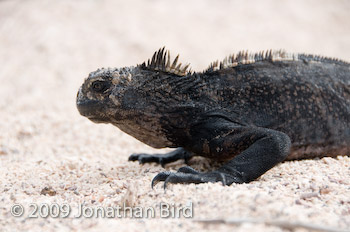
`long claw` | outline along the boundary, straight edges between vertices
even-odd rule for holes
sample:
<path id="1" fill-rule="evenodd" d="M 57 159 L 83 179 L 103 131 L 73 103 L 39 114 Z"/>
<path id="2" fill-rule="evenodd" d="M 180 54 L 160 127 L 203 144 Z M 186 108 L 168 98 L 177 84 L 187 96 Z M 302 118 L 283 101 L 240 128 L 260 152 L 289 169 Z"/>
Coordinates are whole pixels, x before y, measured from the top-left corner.
<path id="1" fill-rule="evenodd" d="M 165 163 L 163 158 L 160 157 L 159 160 L 160 161 L 158 161 L 162 168 L 163 167 L 164 168 L 166 163 Z"/>
<path id="2" fill-rule="evenodd" d="M 134 161 L 138 160 L 138 156 L 140 155 L 136 154 L 131 154 L 128 159 L 128 161 Z"/>
<path id="3" fill-rule="evenodd" d="M 223 173 L 219 173 L 221 178 L 220 182 L 221 181 L 224 187 L 225 185 L 226 187 L 226 178 L 224 174 Z"/>
<path id="4" fill-rule="evenodd" d="M 163 187 L 164 191 L 166 191 L 167 183 L 169 182 L 166 180 L 170 178 L 167 178 L 164 182 Z"/>
<path id="5" fill-rule="evenodd" d="M 172 172 L 162 172 L 158 174 L 157 174 L 152 180 L 151 184 L 152 190 L 154 186 L 161 181 L 165 181 L 171 173 Z"/>

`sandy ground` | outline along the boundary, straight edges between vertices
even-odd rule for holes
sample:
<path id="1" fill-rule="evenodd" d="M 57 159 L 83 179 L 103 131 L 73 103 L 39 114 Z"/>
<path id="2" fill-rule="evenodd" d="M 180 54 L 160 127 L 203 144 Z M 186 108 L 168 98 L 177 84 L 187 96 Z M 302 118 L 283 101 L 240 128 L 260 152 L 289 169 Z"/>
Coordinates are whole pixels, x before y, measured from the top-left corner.
<path id="1" fill-rule="evenodd" d="M 135 152 L 152 152 L 156 151 L 110 125 L 95 124 L 80 116 L 75 106 L 76 92 L 88 73 L 100 67 L 117 67 L 135 65 L 149 58 L 155 50 L 164 45 L 174 53 L 180 53 L 182 61 L 191 63 L 194 70 L 203 70 L 210 62 L 240 50 L 285 49 L 292 52 L 313 53 L 350 60 L 350 1 L 162 1 L 92 1 L 27 1 L 9 0 L 0 2 L 0 113 L 0 231 L 100 231 L 104 230 L 133 231 L 190 231 L 194 230 L 215 231 L 285 231 L 281 227 L 266 225 L 262 223 L 244 223 L 239 225 L 217 224 L 205 225 L 194 220 L 201 219 L 233 219 L 252 218 L 264 220 L 284 220 L 290 222 L 301 222 L 344 229 L 350 229 L 350 157 L 326 158 L 282 163 L 252 183 L 225 187 L 219 184 L 183 185 L 171 185 L 165 193 L 159 184 L 153 191 L 150 185 L 151 178 L 164 169 L 153 164 L 142 165 L 127 162 L 128 155 Z M 155 218 L 75 218 L 79 204 L 94 210 L 100 206 L 107 210 L 110 206 L 155 207 Z M 178 208 L 193 204 L 193 218 L 160 218 L 159 207 L 163 202 Z M 56 204 L 62 207 L 57 219 L 52 215 L 46 218 L 39 216 L 39 210 L 45 217 L 45 207 L 50 206 L 55 211 Z M 21 217 L 11 216 L 10 209 L 16 203 L 22 204 L 25 210 Z M 191 166 L 202 170 L 211 165 L 206 159 L 194 159 Z M 34 214 L 37 218 L 28 218 L 34 207 L 30 204 L 44 205 Z M 67 218 L 63 218 L 65 210 L 63 204 L 68 204 L 73 210 Z M 175 170 L 185 164 L 179 162 L 167 166 L 166 170 Z"/>

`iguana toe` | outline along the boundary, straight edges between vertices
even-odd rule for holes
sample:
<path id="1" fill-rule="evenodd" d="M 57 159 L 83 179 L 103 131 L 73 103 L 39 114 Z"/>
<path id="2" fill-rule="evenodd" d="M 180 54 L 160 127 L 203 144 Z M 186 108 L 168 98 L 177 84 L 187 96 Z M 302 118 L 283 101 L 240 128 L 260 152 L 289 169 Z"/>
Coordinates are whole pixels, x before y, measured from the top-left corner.
<path id="1" fill-rule="evenodd" d="M 234 182 L 241 182 L 234 178 L 225 174 L 221 172 L 215 171 L 204 173 L 197 172 L 197 171 L 189 167 L 182 167 L 176 173 L 170 172 L 162 172 L 155 176 L 152 181 L 152 188 L 158 183 L 161 181 L 164 181 L 164 188 L 165 190 L 169 182 L 174 184 L 179 183 L 192 183 L 196 184 L 203 183 L 207 183 L 222 182 L 223 185 L 228 185 Z"/>

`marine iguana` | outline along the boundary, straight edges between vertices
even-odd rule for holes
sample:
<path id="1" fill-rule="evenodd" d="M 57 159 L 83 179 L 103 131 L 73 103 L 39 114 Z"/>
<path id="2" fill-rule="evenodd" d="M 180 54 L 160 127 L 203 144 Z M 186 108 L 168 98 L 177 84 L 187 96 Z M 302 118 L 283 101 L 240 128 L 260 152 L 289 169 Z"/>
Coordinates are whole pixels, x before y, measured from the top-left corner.
<path id="1" fill-rule="evenodd" d="M 178 148 L 166 154 L 134 154 L 129 157 L 130 162 L 138 160 L 141 164 L 149 162 L 155 162 L 163 165 L 179 159 L 187 160 L 194 156 L 202 156 L 227 162 L 215 171 L 199 172 L 188 166 L 182 167 L 175 173 L 166 171 L 155 176 L 152 181 L 152 187 L 160 181 L 164 181 L 164 189 L 167 183 L 201 183 L 221 181 L 225 185 L 249 182 L 254 180 L 279 163 L 285 160 L 301 159 L 327 156 L 350 155 L 350 64 L 341 60 L 305 54 L 291 54 L 284 51 L 270 51 L 255 53 L 242 52 L 230 56 L 219 62 L 213 62 L 204 72 L 195 72 L 187 71 L 189 66 L 178 62 L 178 55 L 172 62 L 169 51 L 162 48 L 155 52 L 151 59 L 134 67 L 100 69 L 90 74 L 78 91 L 76 103 L 80 114 L 97 123 L 110 123 L 144 143 L 156 148 Z"/>

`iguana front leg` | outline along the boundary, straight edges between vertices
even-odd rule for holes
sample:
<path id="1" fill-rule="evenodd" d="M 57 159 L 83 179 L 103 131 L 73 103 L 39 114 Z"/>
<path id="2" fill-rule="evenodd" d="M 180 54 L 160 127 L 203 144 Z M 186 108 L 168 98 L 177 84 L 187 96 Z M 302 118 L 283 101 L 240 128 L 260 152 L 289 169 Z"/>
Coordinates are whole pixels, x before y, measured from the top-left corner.
<path id="1" fill-rule="evenodd" d="M 198 172 L 189 167 L 182 167 L 176 173 L 168 172 L 159 173 L 152 181 L 152 186 L 160 181 L 164 181 L 164 187 L 169 183 L 197 183 L 216 182 L 220 181 L 225 185 L 230 185 L 233 183 L 240 183 L 249 182 L 257 178 L 286 158 L 289 152 L 291 144 L 290 138 L 284 133 L 269 129 L 252 126 L 242 126 L 228 121 L 218 120 L 197 126 L 194 132 L 194 138 L 197 138 L 197 141 L 193 141 L 194 146 L 188 150 L 194 149 L 195 153 L 210 157 L 214 159 L 221 159 L 231 157 L 231 160 L 218 169 L 214 171 L 203 173 Z"/>
<path id="2" fill-rule="evenodd" d="M 139 161 L 140 164 L 148 163 L 152 162 L 160 164 L 163 168 L 165 164 L 176 161 L 180 159 L 184 159 L 185 163 L 187 164 L 189 159 L 194 155 L 190 152 L 185 150 L 184 148 L 180 147 L 173 151 L 163 154 L 147 154 L 145 153 L 133 154 L 129 156 L 129 161 Z"/>

